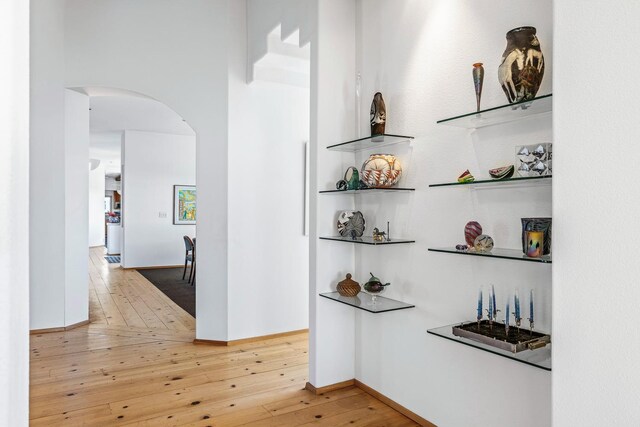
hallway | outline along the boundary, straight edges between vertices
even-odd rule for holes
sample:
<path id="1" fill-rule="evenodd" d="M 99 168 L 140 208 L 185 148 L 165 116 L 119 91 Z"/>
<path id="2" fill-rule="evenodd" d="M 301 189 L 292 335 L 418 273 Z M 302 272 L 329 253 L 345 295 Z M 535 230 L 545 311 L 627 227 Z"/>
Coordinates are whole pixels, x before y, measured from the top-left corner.
<path id="1" fill-rule="evenodd" d="M 90 248 L 90 262 L 89 266 L 90 284 L 89 294 L 90 300 L 90 320 L 92 324 L 99 324 L 113 326 L 126 326 L 140 328 L 166 329 L 174 331 L 189 332 L 195 332 L 195 319 L 172 301 L 135 270 L 123 270 L 119 264 L 109 264 L 104 258 L 104 248 L 100 247 Z"/>
<path id="2" fill-rule="evenodd" d="M 350 387 L 317 396 L 303 389 L 308 379 L 307 333 L 227 347 L 193 345 L 195 321 L 135 271 L 122 270 L 119 265 L 106 263 L 100 248 L 91 251 L 90 270 L 91 324 L 64 332 L 31 335 L 31 396 L 30 417 L 32 426 L 49 425 L 117 425 L 170 426 L 177 425 L 256 426 L 339 425 L 412 426 L 416 424 L 358 388 Z"/>

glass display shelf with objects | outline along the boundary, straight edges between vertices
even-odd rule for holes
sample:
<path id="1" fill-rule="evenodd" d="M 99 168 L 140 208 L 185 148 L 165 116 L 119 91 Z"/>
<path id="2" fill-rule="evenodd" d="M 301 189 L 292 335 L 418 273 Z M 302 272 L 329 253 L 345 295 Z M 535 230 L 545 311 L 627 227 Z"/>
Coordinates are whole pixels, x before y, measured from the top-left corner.
<path id="1" fill-rule="evenodd" d="M 546 175 L 548 176 L 528 177 L 515 177 L 507 179 L 497 180 L 499 179 L 491 179 L 477 180 L 469 182 L 453 182 L 434 184 L 429 185 L 429 187 L 468 187 L 473 188 L 488 187 L 493 188 L 505 186 L 505 187 L 512 186 L 512 187 L 519 186 L 536 186 L 551 185 L 552 181 L 552 175 Z"/>
<path id="2" fill-rule="evenodd" d="M 327 240 L 359 244 L 380 246 L 383 245 L 402 244 L 415 243 L 415 240 L 401 239 L 397 238 L 393 238 L 390 240 L 376 240 L 371 236 L 365 236 L 353 238 L 350 236 L 323 236 L 318 238 L 322 240 Z"/>
<path id="3" fill-rule="evenodd" d="M 454 247 L 447 247 L 443 248 L 428 248 L 429 251 L 461 255 L 466 255 L 483 257 L 521 261 L 550 264 L 552 263 L 552 259 L 551 255 L 543 255 L 539 257 L 530 257 L 524 254 L 522 250 L 499 248 L 494 248 L 490 251 L 486 252 L 482 252 L 470 250 L 458 250 Z"/>
<path id="4" fill-rule="evenodd" d="M 427 330 L 428 333 L 455 342 L 504 357 L 515 361 L 539 368 L 550 372 L 552 368 L 551 359 L 551 344 L 547 344 L 545 347 L 529 350 L 529 349 L 515 353 L 492 346 L 472 339 L 454 335 L 453 328 L 460 324 L 450 325 Z M 521 333 L 524 335 L 528 334 L 528 329 L 523 328 Z"/>
<path id="5" fill-rule="evenodd" d="M 378 135 L 367 137 L 345 142 L 328 146 L 328 150 L 348 152 L 356 152 L 369 149 L 375 149 L 401 143 L 407 142 L 415 138 L 411 136 L 407 136 L 387 134 Z"/>
<path id="6" fill-rule="evenodd" d="M 356 190 L 329 190 L 319 191 L 320 194 L 363 194 L 386 193 L 396 193 L 409 192 L 413 192 L 416 190 L 413 188 L 403 188 L 397 187 L 379 188 L 372 187 L 368 188 L 364 188 Z"/>
<path id="7" fill-rule="evenodd" d="M 414 308 L 415 305 L 410 304 L 388 298 L 377 296 L 374 303 L 372 296 L 364 292 L 361 292 L 357 295 L 352 297 L 346 296 L 342 296 L 337 292 L 319 293 L 319 295 L 322 297 L 372 313 L 380 313 L 400 310 Z"/>
<path id="8" fill-rule="evenodd" d="M 437 121 L 440 124 L 470 129 L 480 128 L 493 125 L 506 123 L 552 112 L 552 94 L 547 94 L 529 100 L 503 105 L 496 107 L 456 116 Z"/>

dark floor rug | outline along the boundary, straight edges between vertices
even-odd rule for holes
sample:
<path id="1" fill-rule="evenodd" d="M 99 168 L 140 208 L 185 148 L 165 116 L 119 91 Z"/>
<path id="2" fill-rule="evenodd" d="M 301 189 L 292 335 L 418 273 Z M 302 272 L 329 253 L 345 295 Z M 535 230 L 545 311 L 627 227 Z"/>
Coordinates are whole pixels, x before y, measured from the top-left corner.
<path id="1" fill-rule="evenodd" d="M 136 270 L 146 278 L 175 303 L 195 318 L 195 286 L 191 286 L 188 282 L 189 269 L 187 269 L 187 273 L 184 280 L 182 278 L 183 272 L 183 268 L 166 268 L 162 269 L 148 269 Z"/>

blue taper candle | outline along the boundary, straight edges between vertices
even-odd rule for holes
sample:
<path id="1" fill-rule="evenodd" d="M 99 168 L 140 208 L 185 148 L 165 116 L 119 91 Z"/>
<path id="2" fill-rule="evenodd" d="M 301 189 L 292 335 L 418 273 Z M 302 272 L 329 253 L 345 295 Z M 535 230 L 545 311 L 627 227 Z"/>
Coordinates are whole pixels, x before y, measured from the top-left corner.
<path id="1" fill-rule="evenodd" d="M 510 313 L 509 308 L 510 310 L 509 298 L 507 298 L 506 308 L 505 315 L 505 328 L 507 332 L 508 333 L 510 317 Z"/>
<path id="2" fill-rule="evenodd" d="M 479 321 L 482 319 L 483 315 L 482 311 L 483 303 L 483 296 L 482 289 L 480 289 L 478 297 L 477 308 L 477 320 Z"/>
<path id="3" fill-rule="evenodd" d="M 493 302 L 493 297 L 492 290 L 490 290 L 489 301 L 489 305 L 488 314 L 489 320 L 493 320 L 494 309 Z"/>
<path id="4" fill-rule="evenodd" d="M 492 292 L 493 310 L 493 317 L 496 321 L 497 319 L 497 308 L 495 292 L 494 286 L 492 284 Z"/>
<path id="5" fill-rule="evenodd" d="M 533 295 L 533 291 L 531 288 L 530 293 L 530 305 L 529 316 L 529 320 L 532 324 L 534 321 L 534 308 Z"/>
<path id="6" fill-rule="evenodd" d="M 516 320 L 520 319 L 520 304 L 518 291 L 516 290 L 514 298 L 515 312 L 515 316 Z"/>

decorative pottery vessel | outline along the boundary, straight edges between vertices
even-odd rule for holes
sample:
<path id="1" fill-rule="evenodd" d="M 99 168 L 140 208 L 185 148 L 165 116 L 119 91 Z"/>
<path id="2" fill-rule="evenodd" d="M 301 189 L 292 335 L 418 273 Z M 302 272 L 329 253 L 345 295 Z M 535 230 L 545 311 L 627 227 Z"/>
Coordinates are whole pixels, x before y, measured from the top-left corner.
<path id="1" fill-rule="evenodd" d="M 363 285 L 365 290 L 365 291 L 373 296 L 375 296 L 383 292 L 386 286 L 390 286 L 390 283 L 383 284 L 380 279 L 379 279 L 370 272 L 371 278 Z"/>
<path id="2" fill-rule="evenodd" d="M 551 240 L 552 218 L 521 218 L 522 228 L 522 247 L 523 253 L 528 254 L 530 245 L 529 244 L 529 237 L 526 232 L 534 231 L 543 232 L 542 245 L 542 255 L 547 255 L 551 253 Z"/>
<path id="3" fill-rule="evenodd" d="M 354 166 L 350 166 L 346 171 L 344 176 L 344 180 L 347 184 L 347 190 L 354 190 L 358 189 L 360 179 L 358 169 Z"/>
<path id="4" fill-rule="evenodd" d="M 388 154 L 373 154 L 364 162 L 361 171 L 361 177 L 368 187 L 380 187 L 382 188 L 391 187 L 399 182 L 402 172 L 402 167 L 400 162 L 395 156 Z"/>
<path id="5" fill-rule="evenodd" d="M 386 107 L 381 93 L 377 92 L 374 96 L 371 106 L 370 114 L 371 136 L 380 135 L 385 133 L 386 117 Z"/>
<path id="6" fill-rule="evenodd" d="M 354 239 L 362 236 L 364 232 L 365 228 L 365 220 L 361 212 L 357 211 L 344 211 L 339 214 L 337 222 L 338 233 L 342 236 L 349 236 Z"/>
<path id="7" fill-rule="evenodd" d="M 475 238 L 474 243 L 474 248 L 476 252 L 489 252 L 493 249 L 494 245 L 494 241 L 491 237 L 487 235 L 482 234 Z"/>
<path id="8" fill-rule="evenodd" d="M 352 279 L 352 274 L 348 273 L 345 280 L 340 281 L 337 286 L 337 291 L 341 296 L 352 297 L 356 296 L 361 290 L 360 284 Z"/>
<path id="9" fill-rule="evenodd" d="M 484 76 L 484 69 L 482 63 L 474 63 L 472 72 L 475 92 L 476 96 L 477 104 L 477 111 L 480 111 L 480 107 L 482 91 Z"/>
<path id="10" fill-rule="evenodd" d="M 466 244 L 470 247 L 474 247 L 474 243 L 476 238 L 482 234 L 482 226 L 478 222 L 474 221 L 469 221 L 465 226 L 464 232 Z"/>
<path id="11" fill-rule="evenodd" d="M 535 97 L 543 79 L 545 64 L 539 41 L 536 35 L 536 27 L 526 26 L 513 29 L 506 34 L 507 45 L 502 57 L 501 63 L 498 69 L 498 78 L 509 103 L 513 103 L 531 99 Z"/>
<path id="12" fill-rule="evenodd" d="M 526 245 L 526 256 L 531 257 L 537 258 L 543 256 L 544 240 L 544 232 L 540 231 L 525 231 Z"/>

